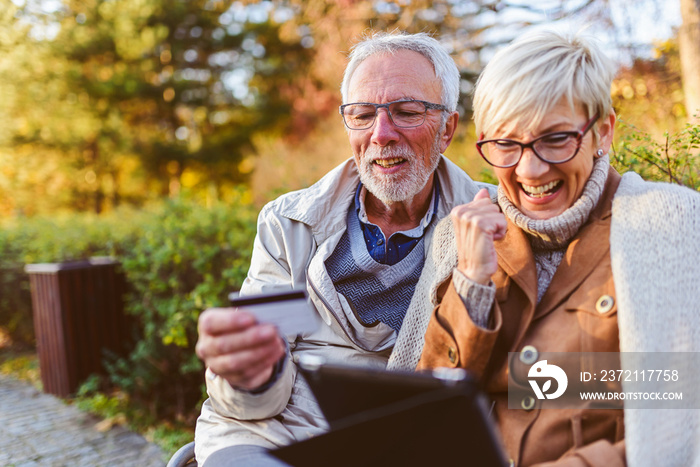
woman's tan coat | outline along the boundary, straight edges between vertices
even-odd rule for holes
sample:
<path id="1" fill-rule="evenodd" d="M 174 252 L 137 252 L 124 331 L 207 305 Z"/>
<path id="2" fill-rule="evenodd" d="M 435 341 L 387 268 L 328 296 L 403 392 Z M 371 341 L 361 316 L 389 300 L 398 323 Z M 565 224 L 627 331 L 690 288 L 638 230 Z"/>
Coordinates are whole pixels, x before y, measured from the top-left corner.
<path id="1" fill-rule="evenodd" d="M 609 246 L 612 199 L 621 177 L 611 168 L 603 195 L 587 222 L 570 244 L 541 302 L 537 305 L 537 276 L 534 257 L 528 241 L 522 230 L 509 222 L 505 238 L 496 242 L 499 269 L 492 279 L 496 286 L 496 300 L 490 330 L 478 327 L 470 318 L 463 302 L 451 283 L 440 286 L 441 303 L 434 311 L 426 333 L 425 346 L 418 368 L 461 367 L 471 371 L 478 377 L 493 403 L 493 412 L 509 457 L 517 466 L 529 466 L 557 460 L 556 465 L 577 466 L 625 466 L 623 410 L 613 409 L 540 409 L 537 400 L 522 401 L 524 407 L 535 406 L 530 409 L 508 409 L 508 352 L 536 351 L 535 359 L 540 352 L 619 352 L 616 298 L 611 269 Z M 512 372 L 526 374 L 529 366 L 514 358 Z M 606 295 L 613 300 L 611 309 L 597 305 Z"/>

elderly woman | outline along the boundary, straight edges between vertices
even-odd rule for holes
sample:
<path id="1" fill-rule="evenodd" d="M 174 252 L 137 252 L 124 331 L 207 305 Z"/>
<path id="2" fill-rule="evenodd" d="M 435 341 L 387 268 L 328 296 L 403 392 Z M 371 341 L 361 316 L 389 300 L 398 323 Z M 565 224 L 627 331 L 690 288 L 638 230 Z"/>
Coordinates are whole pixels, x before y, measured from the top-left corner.
<path id="1" fill-rule="evenodd" d="M 697 192 L 673 185 L 645 182 L 633 172 L 620 176 L 608 163 L 616 118 L 609 93 L 615 69 L 599 49 L 585 38 L 550 32 L 526 35 L 495 55 L 480 77 L 473 97 L 478 153 L 493 167 L 499 183 L 497 204 L 483 190 L 471 203 L 459 207 L 437 228 L 434 248 L 397 341 L 396 349 L 416 349 L 410 357 L 391 358 L 390 369 L 462 367 L 476 374 L 493 403 L 492 411 L 508 455 L 515 465 L 619 466 L 630 465 L 697 465 L 700 435 L 697 411 L 661 410 L 624 410 L 577 409 L 541 410 L 539 402 L 530 397 L 517 408 L 508 408 L 508 374 L 518 371 L 509 365 L 508 352 L 517 352 L 516 365 L 534 364 L 544 352 L 700 351 L 700 299 L 695 282 L 700 276 L 700 197 Z M 437 305 L 431 317 L 419 312 Z"/>

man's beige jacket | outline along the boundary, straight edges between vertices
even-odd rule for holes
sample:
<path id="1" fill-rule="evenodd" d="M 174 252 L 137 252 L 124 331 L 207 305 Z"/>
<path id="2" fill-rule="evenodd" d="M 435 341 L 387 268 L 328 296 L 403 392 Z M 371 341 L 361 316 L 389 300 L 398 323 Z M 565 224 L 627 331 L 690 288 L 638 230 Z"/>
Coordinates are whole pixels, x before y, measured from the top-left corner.
<path id="1" fill-rule="evenodd" d="M 275 448 L 325 432 L 327 425 L 313 396 L 301 377 L 297 378 L 296 363 L 301 355 L 320 356 L 329 361 L 384 368 L 396 339 L 396 333 L 383 323 L 367 328 L 358 321 L 344 297 L 337 292 L 325 268 L 325 261 L 334 250 L 346 229 L 346 219 L 359 182 L 359 176 L 354 161 L 350 159 L 334 169 L 311 187 L 286 194 L 265 206 L 260 213 L 250 269 L 241 291 L 241 296 L 297 288 L 306 288 L 314 305 L 320 325 L 316 331 L 289 341 L 289 357 L 280 376 L 272 387 L 259 395 L 233 389 L 225 380 L 210 373 L 206 379 L 209 398 L 204 403 L 197 423 L 195 437 L 196 455 L 200 466 L 211 453 L 229 446 L 249 444 Z M 424 248 L 429 251 L 435 225 L 457 205 L 470 202 L 480 188 L 493 186 L 473 182 L 466 173 L 443 156 L 436 171 L 441 189 L 437 217 L 426 230 Z"/>

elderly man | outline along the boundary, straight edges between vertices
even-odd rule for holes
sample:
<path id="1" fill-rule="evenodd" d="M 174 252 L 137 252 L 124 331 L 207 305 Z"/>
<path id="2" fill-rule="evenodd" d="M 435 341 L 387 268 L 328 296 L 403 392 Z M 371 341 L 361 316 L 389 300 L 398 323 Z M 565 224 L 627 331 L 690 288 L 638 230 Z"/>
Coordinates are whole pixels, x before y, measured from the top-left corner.
<path id="1" fill-rule="evenodd" d="M 209 309 L 200 316 L 197 352 L 207 366 L 208 399 L 197 422 L 195 442 L 199 465 L 277 465 L 266 449 L 283 446 L 323 432 L 328 428 L 311 392 L 296 373 L 295 362 L 301 355 L 318 355 L 324 358 L 383 368 L 391 352 L 419 278 L 436 223 L 455 206 L 470 201 L 480 188 L 465 173 L 441 155 L 452 141 L 458 119 L 459 74 L 456 65 L 436 40 L 424 34 L 378 34 L 355 45 L 342 84 L 343 104 L 340 108 L 354 156 L 309 188 L 284 195 L 263 208 L 259 218 L 250 270 L 241 290 L 241 296 L 304 287 L 310 295 L 320 326 L 315 332 L 284 342 L 272 325 L 257 323 L 250 314 L 223 309 Z"/>

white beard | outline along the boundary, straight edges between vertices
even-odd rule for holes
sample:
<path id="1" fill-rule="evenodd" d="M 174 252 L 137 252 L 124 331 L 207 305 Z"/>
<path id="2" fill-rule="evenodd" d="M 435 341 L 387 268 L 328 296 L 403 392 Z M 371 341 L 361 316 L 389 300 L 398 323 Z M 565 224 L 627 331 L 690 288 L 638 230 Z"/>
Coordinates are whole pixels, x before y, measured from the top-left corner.
<path id="1" fill-rule="evenodd" d="M 387 146 L 380 149 L 376 146 L 371 146 L 365 153 L 359 168 L 360 180 L 370 193 L 385 204 L 390 204 L 410 200 L 424 188 L 431 175 L 436 169 L 440 161 L 439 138 L 439 132 L 431 148 L 429 166 L 425 166 L 419 161 L 419 157 L 408 148 L 399 146 Z M 398 157 L 406 160 L 405 165 L 399 173 L 384 175 L 373 171 L 373 160 L 381 158 L 391 158 Z"/>

